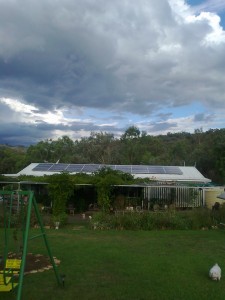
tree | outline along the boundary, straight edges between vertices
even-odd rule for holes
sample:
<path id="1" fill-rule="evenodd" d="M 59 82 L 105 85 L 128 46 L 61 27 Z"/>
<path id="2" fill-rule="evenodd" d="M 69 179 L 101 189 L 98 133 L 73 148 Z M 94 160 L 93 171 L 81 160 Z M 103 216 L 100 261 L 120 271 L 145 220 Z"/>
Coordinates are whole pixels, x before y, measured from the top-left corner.
<path id="1" fill-rule="evenodd" d="M 14 147 L 4 146 L 0 146 L 0 174 L 7 174 L 12 173 L 10 174 L 16 173 L 21 170 L 24 166 L 25 153 L 26 151 L 24 147 Z"/>
<path id="2" fill-rule="evenodd" d="M 52 159 L 52 155 L 54 151 L 53 146 L 52 140 L 50 138 L 49 140 L 47 139 L 48 140 L 38 142 L 36 145 L 32 145 L 28 147 L 27 151 L 26 156 L 27 161 L 32 162 L 50 162 Z"/>
<path id="3" fill-rule="evenodd" d="M 109 133 L 104 133 L 102 132 L 98 133 L 92 132 L 89 138 L 83 138 L 79 141 L 76 141 L 76 154 L 79 155 L 80 160 L 86 163 L 93 163 L 110 164 L 114 162 L 115 148 L 116 144 L 114 139 L 114 135 Z"/>
<path id="4" fill-rule="evenodd" d="M 128 140 L 135 139 L 139 138 L 140 134 L 140 130 L 135 126 L 130 126 L 121 137 L 121 140 Z"/>
<path id="5" fill-rule="evenodd" d="M 74 142 L 66 135 L 61 138 L 60 138 L 56 141 L 53 142 L 53 149 L 52 149 L 54 160 L 55 162 L 59 161 L 62 163 L 70 163 L 73 161 L 72 157 L 73 159 L 74 149 L 75 151 Z"/>
<path id="6" fill-rule="evenodd" d="M 121 137 L 121 141 L 123 146 L 122 150 L 124 163 L 127 164 L 136 164 L 140 163 L 140 157 L 138 149 L 140 145 L 140 138 L 139 140 L 140 135 L 140 131 L 137 127 L 133 126 L 130 126 Z"/>

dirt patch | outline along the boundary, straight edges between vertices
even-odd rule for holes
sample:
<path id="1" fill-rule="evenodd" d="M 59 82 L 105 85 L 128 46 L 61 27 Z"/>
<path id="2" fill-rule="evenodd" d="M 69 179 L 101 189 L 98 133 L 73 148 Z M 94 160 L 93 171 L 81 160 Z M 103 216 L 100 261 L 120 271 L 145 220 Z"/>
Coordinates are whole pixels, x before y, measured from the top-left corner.
<path id="1" fill-rule="evenodd" d="M 50 258 L 45 256 L 41 254 L 38 254 L 28 253 L 26 257 L 25 272 L 23 273 L 28 274 L 30 274 L 38 272 L 42 272 L 50 269 L 53 268 L 53 267 L 50 261 Z M 8 258 L 11 259 L 19 259 L 21 258 L 17 255 L 13 253 L 9 253 Z M 55 264 L 58 265 L 60 264 L 60 260 L 58 260 L 55 256 L 54 258 Z M 2 266 L 1 264 L 0 269 L 3 269 L 3 265 Z"/>

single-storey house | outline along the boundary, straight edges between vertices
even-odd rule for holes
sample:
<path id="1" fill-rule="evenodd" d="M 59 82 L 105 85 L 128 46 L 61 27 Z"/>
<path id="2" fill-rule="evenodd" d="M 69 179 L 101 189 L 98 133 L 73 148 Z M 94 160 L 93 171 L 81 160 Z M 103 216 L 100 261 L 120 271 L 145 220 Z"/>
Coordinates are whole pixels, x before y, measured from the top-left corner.
<path id="1" fill-rule="evenodd" d="M 79 164 L 57 163 L 32 163 L 16 174 L 5 174 L 5 176 L 16 177 L 21 175 L 34 176 L 52 175 L 57 173 L 66 172 L 71 174 L 84 173 L 90 174 L 99 170 L 104 167 L 106 167 L 131 174 L 135 178 L 147 178 L 152 182 L 147 184 L 134 185 L 118 186 L 114 189 L 117 191 L 117 196 L 122 194 L 126 195 L 126 202 L 124 206 L 128 205 L 145 209 L 151 209 L 155 203 L 161 206 L 172 204 L 180 208 L 184 208 L 204 206 L 206 202 L 206 187 L 211 181 L 210 179 L 206 178 L 193 166 L 169 166 L 147 165 L 114 165 L 92 164 Z M 86 190 L 84 193 L 85 186 L 83 186 L 82 197 L 86 194 Z M 90 189 L 89 185 L 86 189 Z"/>

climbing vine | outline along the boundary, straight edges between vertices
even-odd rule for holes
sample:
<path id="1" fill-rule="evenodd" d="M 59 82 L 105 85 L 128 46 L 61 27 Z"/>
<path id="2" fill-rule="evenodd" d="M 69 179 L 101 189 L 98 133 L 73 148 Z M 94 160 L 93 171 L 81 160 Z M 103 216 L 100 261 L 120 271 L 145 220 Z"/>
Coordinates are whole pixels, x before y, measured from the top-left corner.
<path id="1" fill-rule="evenodd" d="M 56 218 L 60 219 L 65 212 L 66 210 L 66 205 L 67 201 L 72 194 L 73 194 L 74 188 L 74 184 L 73 184 L 71 176 L 67 173 L 60 173 L 62 174 L 57 174 L 50 176 L 49 177 L 49 182 L 48 189 L 50 197 L 52 201 L 53 216 Z"/>
<path id="2" fill-rule="evenodd" d="M 104 168 L 94 174 L 94 179 L 97 192 L 97 197 L 99 207 L 104 211 L 109 211 L 110 207 L 112 203 L 112 198 L 111 196 L 114 185 L 118 185 L 127 183 L 133 181 L 133 176 L 129 174 L 120 172 L 118 171 L 111 170 L 110 168 Z"/>

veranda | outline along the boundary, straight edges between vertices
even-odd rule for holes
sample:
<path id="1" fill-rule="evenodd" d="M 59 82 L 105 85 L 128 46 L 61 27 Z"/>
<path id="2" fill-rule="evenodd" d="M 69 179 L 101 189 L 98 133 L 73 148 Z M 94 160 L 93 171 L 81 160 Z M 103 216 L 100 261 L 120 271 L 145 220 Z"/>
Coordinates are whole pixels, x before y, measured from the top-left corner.
<path id="1" fill-rule="evenodd" d="M 148 210 L 152 208 L 154 205 L 158 205 L 161 207 L 172 205 L 177 208 L 184 209 L 190 208 L 201 207 L 205 206 L 205 192 L 204 188 L 198 187 L 178 186 L 158 185 L 153 186 L 149 186 L 144 188 L 143 192 L 143 196 L 144 200 L 143 203 Z"/>

